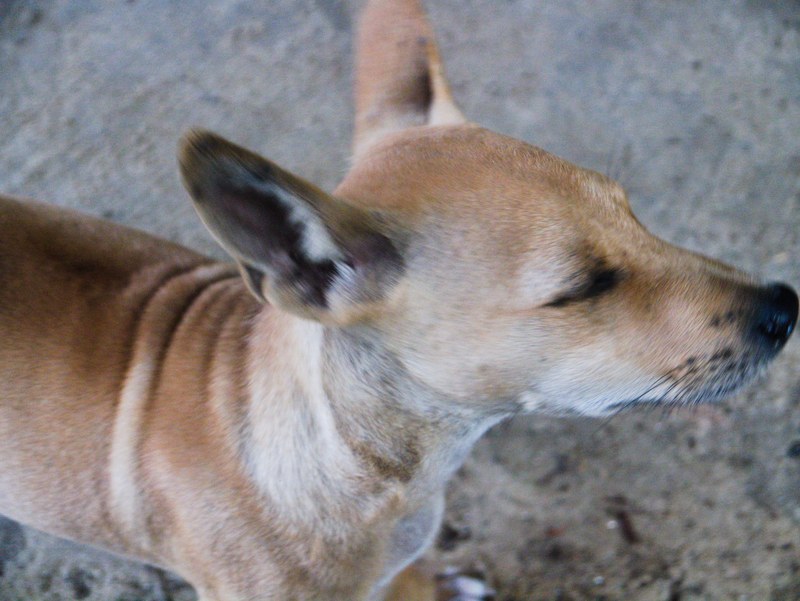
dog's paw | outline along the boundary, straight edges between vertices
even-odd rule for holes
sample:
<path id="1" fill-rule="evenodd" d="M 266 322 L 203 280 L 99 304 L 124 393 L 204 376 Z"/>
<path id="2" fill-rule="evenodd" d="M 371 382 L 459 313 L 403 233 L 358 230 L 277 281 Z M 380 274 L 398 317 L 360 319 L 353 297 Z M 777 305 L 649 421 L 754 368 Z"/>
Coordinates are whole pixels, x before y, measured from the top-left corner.
<path id="1" fill-rule="evenodd" d="M 496 598 L 496 592 L 488 586 L 482 573 L 473 571 L 464 572 L 453 568 L 447 568 L 444 572 L 436 576 L 437 586 L 437 601 L 490 601 Z"/>

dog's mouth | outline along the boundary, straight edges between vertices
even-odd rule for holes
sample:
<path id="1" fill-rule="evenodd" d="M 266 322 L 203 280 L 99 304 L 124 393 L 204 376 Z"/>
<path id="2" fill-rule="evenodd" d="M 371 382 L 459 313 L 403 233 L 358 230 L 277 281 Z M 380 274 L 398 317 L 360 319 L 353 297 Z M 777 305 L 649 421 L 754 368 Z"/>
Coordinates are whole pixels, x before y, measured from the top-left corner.
<path id="1" fill-rule="evenodd" d="M 675 408 L 716 402 L 732 394 L 755 379 L 764 372 L 772 357 L 760 354 L 755 356 L 744 353 L 735 353 L 731 348 L 723 348 L 703 356 L 690 356 L 680 364 L 659 377 L 639 395 L 623 401 L 614 402 L 607 406 L 607 413 L 614 414 L 640 405 L 659 406 Z"/>

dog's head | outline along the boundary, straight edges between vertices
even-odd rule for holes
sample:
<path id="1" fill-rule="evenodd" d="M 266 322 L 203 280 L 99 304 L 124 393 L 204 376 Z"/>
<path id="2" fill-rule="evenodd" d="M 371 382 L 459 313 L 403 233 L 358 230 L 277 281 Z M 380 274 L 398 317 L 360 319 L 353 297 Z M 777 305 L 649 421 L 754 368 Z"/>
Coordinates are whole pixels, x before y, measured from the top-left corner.
<path id="1" fill-rule="evenodd" d="M 623 188 L 600 174 L 574 166 L 539 149 L 467 123 L 453 101 L 430 26 L 417 0 L 369 1 L 362 16 L 357 43 L 354 166 L 332 197 L 259 157 L 210 134 L 191 134 L 184 143 L 181 162 L 185 181 L 206 224 L 239 263 L 253 293 L 289 311 L 339 327 L 367 332 L 417 381 L 454 401 L 495 408 L 603 414 L 641 402 L 691 403 L 716 399 L 752 379 L 782 348 L 794 328 L 798 310 L 797 294 L 783 284 L 763 284 L 724 264 L 675 247 L 649 234 L 632 214 Z"/>
<path id="2" fill-rule="evenodd" d="M 798 310 L 797 294 L 783 284 L 763 284 L 727 265 L 671 245 L 649 234 L 633 215 L 622 187 L 600 174 L 574 166 L 539 149 L 471 125 L 409 128 L 386 137 L 358 162 L 332 197 L 253 154 L 208 133 L 192 133 L 182 146 L 181 161 L 185 182 L 206 225 L 239 263 L 253 293 L 283 309 L 333 326 L 371 333 L 419 381 L 457 402 L 489 404 L 514 409 L 605 414 L 635 403 L 689 403 L 717 399 L 752 379 L 782 348 L 794 328 Z"/>

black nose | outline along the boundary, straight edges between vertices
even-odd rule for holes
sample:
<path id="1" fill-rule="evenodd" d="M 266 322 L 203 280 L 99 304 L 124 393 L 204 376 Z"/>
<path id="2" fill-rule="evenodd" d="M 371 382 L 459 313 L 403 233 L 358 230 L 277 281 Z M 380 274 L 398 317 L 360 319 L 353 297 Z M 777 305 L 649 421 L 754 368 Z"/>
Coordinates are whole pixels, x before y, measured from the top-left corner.
<path id="1" fill-rule="evenodd" d="M 798 315 L 798 295 L 789 287 L 781 282 L 766 287 L 757 316 L 757 331 L 762 340 L 772 351 L 776 352 L 782 348 L 790 336 L 796 324 Z"/>

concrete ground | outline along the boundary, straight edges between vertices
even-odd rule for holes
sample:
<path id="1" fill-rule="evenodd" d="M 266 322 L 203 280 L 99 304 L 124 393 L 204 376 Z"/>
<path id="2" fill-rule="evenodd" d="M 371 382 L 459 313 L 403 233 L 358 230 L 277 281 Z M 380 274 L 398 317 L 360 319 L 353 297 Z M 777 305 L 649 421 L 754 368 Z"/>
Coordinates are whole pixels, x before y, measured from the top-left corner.
<path id="1" fill-rule="evenodd" d="M 470 119 L 616 177 L 627 187 L 638 218 L 661 237 L 733 263 L 766 278 L 800 284 L 800 3 L 776 0 L 559 0 L 428 0 L 457 98 Z M 144 0 L 6 0 L 0 3 L 0 191 L 79 208 L 221 256 L 195 215 L 178 181 L 174 152 L 177 139 L 189 125 L 203 125 L 255 149 L 330 190 L 346 170 L 351 126 L 351 49 L 356 0 L 214 0 L 207 2 Z M 483 569 L 503 600 L 797 601 L 800 596 L 800 341 L 796 336 L 761 383 L 718 408 L 666 414 L 655 411 L 629 414 L 611 420 L 519 418 L 498 427 L 482 440 L 451 486 L 446 524 L 433 557 L 441 563 Z M 0 521 L 0 601 L 42 600 L 153 601 L 193 599 L 193 591 L 172 577 Z"/>

